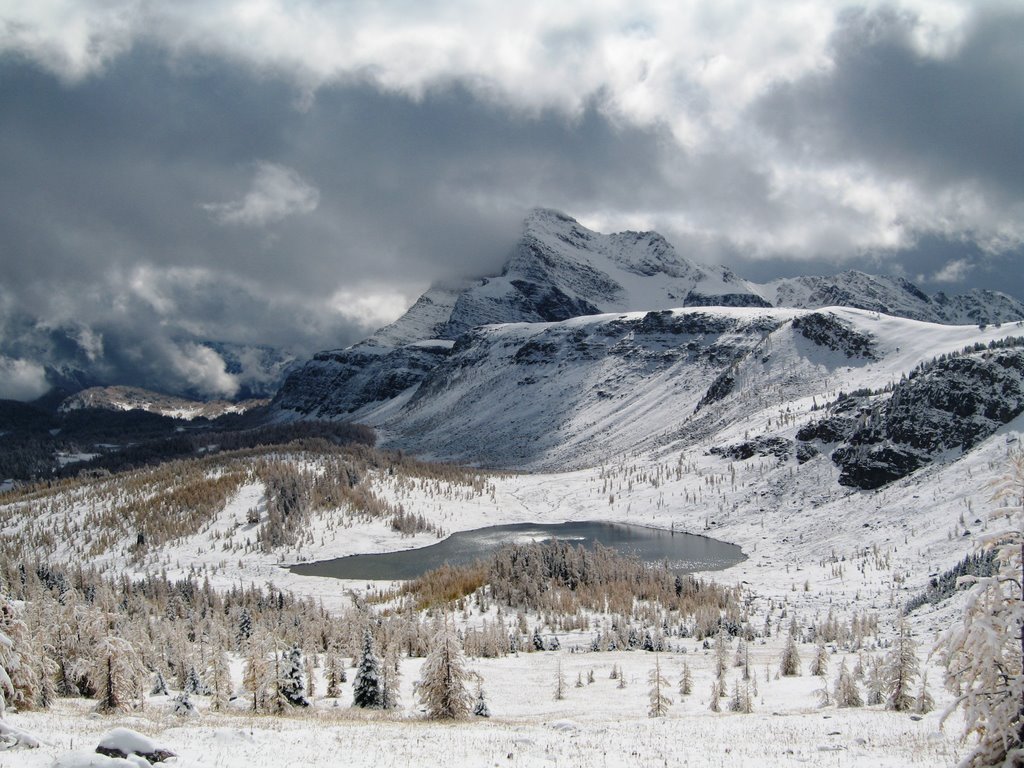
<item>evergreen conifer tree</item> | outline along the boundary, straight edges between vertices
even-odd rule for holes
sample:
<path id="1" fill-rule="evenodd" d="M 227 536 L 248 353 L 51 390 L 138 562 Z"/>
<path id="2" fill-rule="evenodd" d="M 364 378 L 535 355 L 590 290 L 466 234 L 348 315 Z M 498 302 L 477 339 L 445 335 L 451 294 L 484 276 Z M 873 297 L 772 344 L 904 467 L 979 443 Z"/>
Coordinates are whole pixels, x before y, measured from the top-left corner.
<path id="1" fill-rule="evenodd" d="M 364 632 L 362 649 L 354 682 L 354 705 L 361 708 L 378 709 L 384 708 L 385 704 L 382 679 L 381 660 L 376 654 L 372 632 L 367 626 Z"/>
<path id="2" fill-rule="evenodd" d="M 543 638 L 540 633 L 540 627 L 535 627 L 532 639 L 532 646 L 534 651 L 545 651 L 545 646 Z"/>
<path id="3" fill-rule="evenodd" d="M 913 711 L 917 714 L 926 714 L 934 709 L 934 700 L 928 688 L 927 681 L 927 673 L 922 676 L 921 684 L 914 702 Z"/>
<path id="4" fill-rule="evenodd" d="M 687 662 L 684 660 L 679 685 L 679 692 L 681 696 L 688 696 L 692 691 L 692 676 L 690 668 Z"/>
<path id="5" fill-rule="evenodd" d="M 128 711 L 135 703 L 141 701 L 141 685 L 145 671 L 133 645 L 123 638 L 111 635 L 99 639 L 93 649 L 92 665 L 89 671 L 89 678 L 99 700 L 97 709 L 102 712 Z"/>
<path id="6" fill-rule="evenodd" d="M 336 698 L 340 696 L 340 686 L 344 676 L 344 670 L 340 663 L 339 657 L 332 651 L 327 654 L 324 662 L 326 678 L 326 688 L 325 695 L 329 698 Z"/>
<path id="7" fill-rule="evenodd" d="M 168 687 L 164 676 L 161 670 L 157 670 L 154 677 L 154 681 L 150 691 L 150 695 L 169 695 Z"/>
<path id="8" fill-rule="evenodd" d="M 34 709 L 38 697 L 39 679 L 37 669 L 32 665 L 33 657 L 27 626 L 17 614 L 13 604 L 0 593 L 0 634 L 6 639 L 6 652 L 0 647 L 0 717 L 5 697 L 7 706 L 13 706 L 21 710 Z"/>
<path id="9" fill-rule="evenodd" d="M 730 711 L 743 714 L 749 714 L 753 712 L 753 696 L 751 690 L 751 686 L 749 681 L 741 682 L 738 680 L 734 682 L 734 690 L 729 706 Z"/>
<path id="10" fill-rule="evenodd" d="M 400 670 L 400 660 L 397 646 L 391 646 L 388 650 L 381 668 L 382 698 L 384 709 L 395 709 L 398 705 Z"/>
<path id="11" fill-rule="evenodd" d="M 197 711 L 187 691 L 181 691 L 172 701 L 172 713 L 181 717 L 189 717 L 197 715 Z"/>
<path id="12" fill-rule="evenodd" d="M 780 663 L 779 672 L 784 677 L 799 676 L 801 663 L 794 635 L 791 633 L 787 635 Z"/>
<path id="13" fill-rule="evenodd" d="M 306 696 L 306 686 L 304 675 L 303 655 L 297 644 L 281 654 L 279 678 L 277 684 L 281 695 L 290 707 L 308 707 L 310 703 Z"/>
<path id="14" fill-rule="evenodd" d="M 867 705 L 877 705 L 885 702 L 886 688 L 885 668 L 882 659 L 876 658 L 872 658 L 868 666 L 865 682 L 867 693 Z"/>
<path id="15" fill-rule="evenodd" d="M 15 692 L 10 676 L 7 669 L 11 664 L 11 660 L 13 656 L 13 642 L 6 634 L 0 625 L 0 721 L 4 717 L 8 701 L 13 700 Z M 5 600 L 0 594 L 0 601 Z"/>
<path id="16" fill-rule="evenodd" d="M 472 714 L 477 717 L 489 718 L 491 715 L 486 699 L 484 691 L 482 686 L 482 682 L 478 681 L 475 701 Z"/>
<path id="17" fill-rule="evenodd" d="M 823 640 L 819 640 L 816 645 L 814 658 L 811 663 L 810 672 L 813 676 L 826 677 L 828 673 L 828 665 L 829 661 L 827 648 Z"/>
<path id="18" fill-rule="evenodd" d="M 845 659 L 841 663 L 834 684 L 834 698 L 837 708 L 861 707 L 863 703 L 855 678 L 848 670 Z"/>
<path id="19" fill-rule="evenodd" d="M 556 668 L 554 694 L 554 700 L 559 701 L 564 700 L 566 696 L 566 680 L 563 672 L 561 658 L 559 657 L 556 663 Z"/>
<path id="20" fill-rule="evenodd" d="M 232 685 L 229 661 L 226 653 L 222 650 L 215 650 L 212 656 L 208 674 L 211 681 L 211 690 L 212 698 L 211 707 L 216 711 L 223 711 L 227 709 L 232 692 Z"/>

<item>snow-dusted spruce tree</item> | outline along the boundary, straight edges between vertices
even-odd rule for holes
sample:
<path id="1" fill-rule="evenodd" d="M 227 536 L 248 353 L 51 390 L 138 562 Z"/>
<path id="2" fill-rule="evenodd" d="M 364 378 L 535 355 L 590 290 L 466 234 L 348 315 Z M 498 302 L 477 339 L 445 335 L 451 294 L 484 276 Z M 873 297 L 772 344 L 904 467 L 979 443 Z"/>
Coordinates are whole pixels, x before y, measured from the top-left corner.
<path id="1" fill-rule="evenodd" d="M 712 683 L 710 693 L 710 700 L 709 709 L 713 712 L 721 712 L 720 703 L 721 691 L 718 682 L 716 681 Z"/>
<path id="2" fill-rule="evenodd" d="M 720 686 L 724 686 L 724 677 L 728 667 L 727 663 L 728 649 L 728 638 L 724 629 L 720 627 L 715 639 L 714 647 L 715 651 L 715 674 Z"/>
<path id="3" fill-rule="evenodd" d="M 490 718 L 491 715 L 482 684 L 482 678 L 478 677 L 476 695 L 472 713 L 476 717 Z"/>
<path id="4" fill-rule="evenodd" d="M 400 658 L 400 650 L 396 644 L 391 644 L 385 652 L 381 670 L 382 709 L 396 709 L 399 704 Z"/>
<path id="5" fill-rule="evenodd" d="M 865 679 L 865 684 L 867 692 L 867 705 L 876 705 L 884 703 L 886 692 L 885 666 L 882 659 L 875 657 L 871 657 L 868 665 L 868 669 Z"/>
<path id="6" fill-rule="evenodd" d="M 341 688 L 341 683 L 346 680 L 344 668 L 338 655 L 334 651 L 329 651 L 325 658 L 324 663 L 327 687 L 325 693 L 326 697 L 331 698 L 336 698 L 340 696 Z"/>
<path id="7" fill-rule="evenodd" d="M 810 673 L 815 676 L 823 677 L 827 677 L 828 671 L 828 650 L 824 642 L 819 639 L 815 649 L 815 655 L 812 661 L 810 669 Z"/>
<path id="8" fill-rule="evenodd" d="M 471 710 L 472 699 L 466 687 L 469 674 L 461 645 L 455 632 L 446 621 L 431 642 L 428 654 L 421 669 L 421 675 L 415 686 L 417 697 L 424 706 L 428 717 L 432 719 L 461 719 L 467 717 Z"/>
<path id="9" fill-rule="evenodd" d="M 183 691 L 191 695 L 209 695 L 210 691 L 209 688 L 200 676 L 198 671 L 194 665 L 189 663 L 182 688 Z"/>
<path id="10" fill-rule="evenodd" d="M 303 659 L 303 672 L 306 683 L 306 696 L 309 701 L 314 702 L 316 693 L 315 672 L 316 667 L 320 665 L 316 652 L 312 656 L 308 656 Z"/>
<path id="11" fill-rule="evenodd" d="M 150 690 L 150 695 L 161 695 L 168 696 L 169 692 L 165 677 L 161 671 L 157 670 L 153 679 L 153 684 Z"/>
<path id="12" fill-rule="evenodd" d="M 215 650 L 212 655 L 208 672 L 212 697 L 211 708 L 215 711 L 223 711 L 227 709 L 233 688 L 228 657 L 224 650 Z"/>
<path id="13" fill-rule="evenodd" d="M 555 701 L 560 701 L 566 699 L 566 691 L 567 685 L 565 676 L 562 667 L 561 656 L 556 660 L 556 666 L 554 690 L 553 696 Z"/>
<path id="14" fill-rule="evenodd" d="M 934 709 L 934 700 L 928 688 L 927 679 L 927 673 L 922 675 L 921 684 L 914 702 L 913 711 L 917 714 L 926 714 Z"/>
<path id="15" fill-rule="evenodd" d="M 1024 458 L 1024 452 L 1018 451 L 1010 455 L 1008 472 L 996 483 L 994 499 L 1003 505 L 994 510 L 991 517 L 1005 520 L 1007 524 L 982 540 L 982 546 L 996 551 L 996 572 L 989 577 L 962 577 L 961 582 L 974 583 L 968 594 L 962 623 L 949 631 L 939 643 L 944 666 L 946 686 L 958 696 L 944 716 L 961 707 L 965 720 L 965 737 L 976 733 L 979 742 L 960 766 L 972 768 L 987 766 L 1018 766 L 1024 764 L 1024 618 Z"/>
<path id="16" fill-rule="evenodd" d="M 290 707 L 308 707 L 310 703 L 306 696 L 306 683 L 304 677 L 303 655 L 298 645 L 294 645 L 291 649 L 282 653 L 279 668 L 278 688 L 281 696 Z"/>
<path id="17" fill-rule="evenodd" d="M 5 632 L 0 624 L 0 749 L 5 750 L 9 747 L 19 745 L 24 747 L 35 748 L 40 746 L 40 742 L 32 735 L 8 723 L 5 718 L 7 702 L 15 696 L 15 688 L 8 670 L 14 663 L 16 649 L 12 640 Z M 13 617 L 13 608 L 0 590 L 0 611 L 9 611 Z"/>
<path id="18" fill-rule="evenodd" d="M 27 710 L 35 707 L 38 699 L 39 680 L 36 667 L 32 663 L 35 656 L 27 626 L 17 613 L 13 604 L 0 593 L 0 631 L 8 641 L 8 649 L 3 666 L 10 689 L 6 703 L 20 710 Z M 0 698 L 4 695 L 0 685 Z"/>
<path id="19" fill-rule="evenodd" d="M 655 666 L 649 673 L 648 678 L 650 683 L 648 716 L 653 717 L 663 717 L 667 715 L 668 709 L 673 703 L 667 694 L 668 684 L 661 671 L 659 656 L 655 655 Z"/>
<path id="20" fill-rule="evenodd" d="M 267 703 L 270 690 L 273 686 L 274 681 L 271 675 L 273 668 L 268 664 L 267 655 L 267 639 L 261 635 L 251 638 L 245 658 L 245 663 L 242 682 L 243 686 L 252 696 L 252 712 L 259 712 L 265 709 Z"/>
<path id="21" fill-rule="evenodd" d="M 13 700 L 15 693 L 14 686 L 8 671 L 14 661 L 14 648 L 13 643 L 4 630 L 4 626 L 0 622 L 0 721 L 4 717 L 8 702 Z M 13 613 L 13 608 L 2 594 L 0 594 L 0 611 L 5 612 L 9 610 Z"/>
<path id="22" fill-rule="evenodd" d="M 916 645 L 911 636 L 910 629 L 901 617 L 897 630 L 897 635 L 890 650 L 885 659 L 884 665 L 886 686 L 888 693 L 886 700 L 886 709 L 902 712 L 910 711 L 914 706 L 913 685 L 919 675 L 920 665 L 917 654 Z"/>
<path id="23" fill-rule="evenodd" d="M 198 714 L 194 704 L 191 702 L 190 694 L 186 691 L 181 691 L 172 701 L 172 706 L 171 710 L 174 715 L 182 717 L 192 717 Z"/>
<path id="24" fill-rule="evenodd" d="M 371 630 L 367 627 L 364 632 L 362 648 L 353 685 L 354 689 L 353 704 L 358 707 L 373 709 L 382 709 L 385 705 L 382 677 L 381 660 L 377 655 Z"/>
<path id="25" fill-rule="evenodd" d="M 735 680 L 734 685 L 733 694 L 729 704 L 730 711 L 745 714 L 749 714 L 753 712 L 753 695 L 750 681 L 743 681 Z"/>

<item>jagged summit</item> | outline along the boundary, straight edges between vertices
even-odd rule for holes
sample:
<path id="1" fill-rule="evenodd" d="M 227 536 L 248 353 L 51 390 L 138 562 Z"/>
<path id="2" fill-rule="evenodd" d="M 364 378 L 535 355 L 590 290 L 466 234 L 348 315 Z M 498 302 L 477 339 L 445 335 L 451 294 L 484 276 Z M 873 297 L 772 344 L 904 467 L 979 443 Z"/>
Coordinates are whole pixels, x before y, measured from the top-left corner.
<path id="1" fill-rule="evenodd" d="M 803 308 L 818 308 L 826 306 L 846 306 L 929 322 L 949 324 L 987 324 L 1018 320 L 1024 317 L 1024 305 L 1012 297 L 997 291 L 975 289 L 966 294 L 949 296 L 941 292 L 930 297 L 904 277 L 866 274 L 860 271 L 850 270 L 831 276 L 803 276 L 772 281 L 760 287 L 762 295 L 773 305 Z"/>
<path id="2" fill-rule="evenodd" d="M 521 235 L 499 275 L 434 285 L 400 318 L 357 345 L 367 351 L 377 348 L 390 348 L 430 339 L 453 340 L 473 327 L 498 323 L 558 321 L 578 316 L 608 312 L 699 305 L 769 306 L 754 288 L 725 267 L 702 267 L 678 254 L 671 244 L 657 232 L 624 232 L 607 235 L 590 230 L 565 213 L 538 207 L 525 218 Z"/>

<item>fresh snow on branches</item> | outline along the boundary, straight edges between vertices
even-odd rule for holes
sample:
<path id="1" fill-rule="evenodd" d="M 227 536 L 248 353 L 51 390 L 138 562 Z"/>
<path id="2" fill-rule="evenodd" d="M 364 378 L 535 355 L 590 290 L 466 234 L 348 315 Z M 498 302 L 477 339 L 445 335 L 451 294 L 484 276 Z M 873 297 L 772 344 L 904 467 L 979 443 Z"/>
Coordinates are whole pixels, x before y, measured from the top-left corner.
<path id="1" fill-rule="evenodd" d="M 993 511 L 991 517 L 1004 520 L 1007 525 L 1002 531 L 986 536 L 981 545 L 997 550 L 997 573 L 987 577 L 962 577 L 965 582 L 973 582 L 964 611 L 962 624 L 949 631 L 940 645 L 946 670 L 945 684 L 957 697 L 947 713 L 962 707 L 965 719 L 965 737 L 975 733 L 980 740 L 973 751 L 960 765 L 965 767 L 1002 766 L 1007 768 L 1024 764 L 1024 673 L 1021 666 L 1024 649 L 1024 601 L 1022 597 L 1024 556 L 1024 452 L 1017 452 L 1010 457 L 1009 471 L 998 482 L 993 499 L 1005 503 Z"/>

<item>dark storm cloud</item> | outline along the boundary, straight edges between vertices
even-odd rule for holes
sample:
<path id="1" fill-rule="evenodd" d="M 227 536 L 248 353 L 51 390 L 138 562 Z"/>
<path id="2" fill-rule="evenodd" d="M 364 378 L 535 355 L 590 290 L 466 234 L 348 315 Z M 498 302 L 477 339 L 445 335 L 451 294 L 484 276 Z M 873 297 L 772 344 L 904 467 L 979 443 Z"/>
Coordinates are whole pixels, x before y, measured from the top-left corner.
<path id="1" fill-rule="evenodd" d="M 486 3 L 454 13 L 447 4 L 417 4 L 407 12 L 371 3 L 330 6 L 270 0 L 257 8 L 224 3 L 139 4 L 82 0 L 64 18 L 31 3 L 0 11 L 0 394 L 24 396 L 45 386 L 41 363 L 66 363 L 106 380 L 212 395 L 238 393 L 264 375 L 257 364 L 238 374 L 221 352 L 197 342 L 229 342 L 254 361 L 253 345 L 268 344 L 300 355 L 353 342 L 401 312 L 431 281 L 498 271 L 530 206 L 555 206 L 600 229 L 656 228 L 692 258 L 729 263 L 753 279 L 855 268 L 904 274 L 929 290 L 1000 286 L 1024 295 L 1019 263 L 1024 235 L 1024 146 L 1021 142 L 1024 13 L 1010 5 L 941 7 L 919 0 L 849 12 L 759 4 L 694 13 L 662 3 L 562 4 L 559 18 Z"/>
<path id="2" fill-rule="evenodd" d="M 929 185 L 976 180 L 989 192 L 1019 200 L 1024 196 L 1024 146 L 1019 133 L 1024 121 L 1024 91 L 1019 80 L 1024 69 L 1024 9 L 979 14 L 965 32 L 963 44 L 949 57 L 939 58 L 916 51 L 913 43 L 914 17 L 891 10 L 846 12 L 833 40 L 833 65 L 829 72 L 777 87 L 755 110 L 759 119 L 792 150 L 810 159 L 866 161 L 895 175 L 911 176 Z"/>
<path id="3" fill-rule="evenodd" d="M 996 7 L 976 13 L 962 31 L 962 40 L 951 53 L 940 55 L 921 51 L 913 39 L 921 27 L 915 15 L 886 8 L 878 11 L 852 10 L 843 14 L 832 38 L 830 68 L 773 88 L 750 111 L 760 126 L 775 138 L 780 155 L 808 167 L 856 166 L 867 170 L 882 183 L 906 185 L 918 203 L 891 213 L 912 241 L 891 250 L 896 267 L 931 279 L 954 261 L 990 262 L 977 275 L 1021 252 L 1020 210 L 1024 204 L 1024 147 L 1019 129 L 1024 123 L 1024 89 L 1020 86 L 1024 64 L 1024 8 Z M 1024 284 L 1015 279 L 1012 286 L 1019 291 Z"/>
<path id="4" fill-rule="evenodd" d="M 183 65 L 158 52 L 139 48 L 114 63 L 104 76 L 71 87 L 30 66 L 2 62 L 5 98 L 0 106 L 0 230 L 6 236 L 1 310 L 4 356 L 79 367 L 102 379 L 211 394 L 234 394 L 215 360 L 204 360 L 201 371 L 186 363 L 196 340 L 273 345 L 301 354 L 354 342 L 401 309 L 433 280 L 498 271 L 529 207 L 538 202 L 566 208 L 627 205 L 659 196 L 665 142 L 658 133 L 614 126 L 591 109 L 578 117 L 516 115 L 481 103 L 455 85 L 415 102 L 363 86 L 324 88 L 308 110 L 296 110 L 296 88 L 219 63 L 199 61 Z"/>

